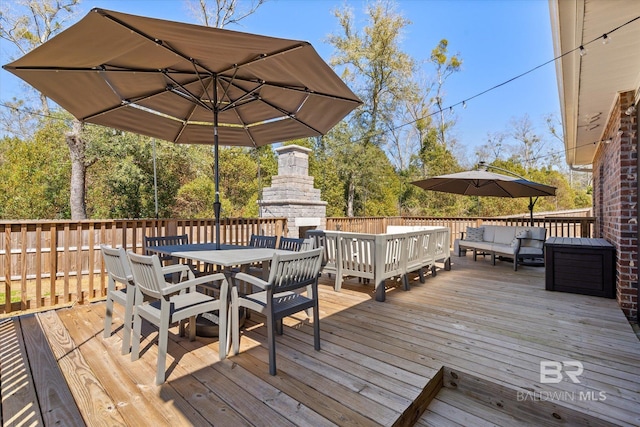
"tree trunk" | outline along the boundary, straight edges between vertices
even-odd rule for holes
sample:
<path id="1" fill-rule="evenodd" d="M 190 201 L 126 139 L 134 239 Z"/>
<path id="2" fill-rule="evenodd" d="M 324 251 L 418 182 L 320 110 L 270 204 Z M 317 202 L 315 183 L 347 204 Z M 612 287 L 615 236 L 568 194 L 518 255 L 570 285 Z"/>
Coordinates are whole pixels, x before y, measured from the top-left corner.
<path id="1" fill-rule="evenodd" d="M 347 205 L 347 216 L 349 217 L 353 217 L 354 215 L 354 209 L 355 191 L 355 187 L 354 180 L 350 178 L 348 186 Z"/>
<path id="2" fill-rule="evenodd" d="M 87 219 L 85 197 L 85 179 L 87 167 L 85 161 L 85 143 L 81 136 L 82 124 L 79 120 L 74 120 L 70 131 L 66 133 L 65 138 L 69 149 L 71 161 L 70 200 L 71 220 L 78 220 Z"/>

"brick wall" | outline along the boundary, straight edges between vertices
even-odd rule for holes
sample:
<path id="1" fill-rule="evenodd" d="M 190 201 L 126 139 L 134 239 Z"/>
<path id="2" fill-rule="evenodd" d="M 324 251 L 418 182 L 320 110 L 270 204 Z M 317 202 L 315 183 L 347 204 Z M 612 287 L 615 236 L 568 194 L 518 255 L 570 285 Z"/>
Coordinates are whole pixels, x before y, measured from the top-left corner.
<path id="1" fill-rule="evenodd" d="M 637 166 L 638 128 L 637 119 L 626 115 L 625 111 L 633 103 L 633 92 L 621 93 L 613 109 L 605 130 L 604 142 L 600 143 L 593 165 L 594 201 L 594 209 L 597 219 L 596 229 L 600 236 L 613 244 L 616 248 L 617 301 L 626 316 L 631 320 L 636 320 L 638 313 L 638 255 L 637 251 L 638 215 L 638 174 Z"/>

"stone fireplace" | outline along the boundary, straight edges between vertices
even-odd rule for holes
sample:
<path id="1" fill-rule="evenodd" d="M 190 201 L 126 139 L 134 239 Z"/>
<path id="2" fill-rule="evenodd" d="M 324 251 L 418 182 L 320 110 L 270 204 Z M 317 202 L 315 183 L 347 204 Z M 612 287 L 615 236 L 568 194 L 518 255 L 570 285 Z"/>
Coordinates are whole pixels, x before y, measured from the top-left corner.
<path id="1" fill-rule="evenodd" d="M 326 229 L 326 208 L 327 202 L 321 200 L 320 190 L 314 187 L 314 178 L 308 175 L 309 155 L 310 149 L 296 145 L 287 145 L 275 149 L 278 156 L 278 175 L 273 177 L 271 186 L 263 190 L 262 200 L 258 201 L 261 217 L 286 217 L 288 228 L 286 232 L 288 237 L 304 237 L 306 232 L 311 229 Z"/>

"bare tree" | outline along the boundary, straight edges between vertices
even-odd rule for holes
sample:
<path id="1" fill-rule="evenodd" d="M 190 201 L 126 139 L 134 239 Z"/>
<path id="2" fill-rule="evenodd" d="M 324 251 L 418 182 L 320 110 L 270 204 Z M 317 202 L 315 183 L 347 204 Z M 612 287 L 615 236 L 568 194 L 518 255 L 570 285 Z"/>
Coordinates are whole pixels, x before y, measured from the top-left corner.
<path id="1" fill-rule="evenodd" d="M 249 1 L 233 0 L 217 0 L 213 1 L 203 0 L 185 0 L 187 8 L 193 17 L 201 24 L 209 27 L 224 28 L 231 24 L 237 24 L 242 20 L 255 13 L 258 8 L 268 0 L 253 0 Z"/>
<path id="2" fill-rule="evenodd" d="M 447 145 L 446 134 L 448 129 L 454 125 L 454 121 L 450 119 L 447 122 L 446 115 L 453 112 L 446 109 L 444 103 L 444 83 L 451 75 L 461 70 L 462 64 L 462 60 L 458 54 L 448 55 L 448 40 L 442 39 L 437 46 L 433 49 L 429 60 L 435 68 L 436 74 L 436 79 L 432 86 L 432 90 L 435 94 L 433 101 L 438 109 L 440 122 L 438 135 L 440 144 Z"/>
<path id="3" fill-rule="evenodd" d="M 505 134 L 500 132 L 487 133 L 487 142 L 476 149 L 476 158 L 477 162 L 484 161 L 490 164 L 497 160 L 502 158 L 504 147 Z"/>
<path id="4" fill-rule="evenodd" d="M 511 136 L 517 141 L 521 143 L 521 146 L 517 149 L 516 153 L 522 160 L 523 165 L 527 171 L 535 168 L 545 148 L 545 143 L 537 133 L 528 115 L 525 114 L 521 119 L 512 119 L 510 123 L 511 131 Z"/>

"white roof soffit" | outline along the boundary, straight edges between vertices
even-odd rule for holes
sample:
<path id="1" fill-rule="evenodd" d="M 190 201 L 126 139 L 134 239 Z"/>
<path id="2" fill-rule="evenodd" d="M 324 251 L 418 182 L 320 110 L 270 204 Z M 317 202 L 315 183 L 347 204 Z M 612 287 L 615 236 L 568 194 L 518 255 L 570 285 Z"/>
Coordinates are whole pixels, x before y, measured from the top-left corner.
<path id="1" fill-rule="evenodd" d="M 604 139 L 604 128 L 618 93 L 640 89 L 640 19 L 611 33 L 607 44 L 603 44 L 602 34 L 608 33 L 640 15 L 640 0 L 549 0 L 555 57 L 574 50 L 556 61 L 556 67 L 562 116 L 567 164 L 571 167 L 591 166 L 600 141 Z M 581 56 L 577 48 L 582 45 L 587 49 L 587 55 Z"/>

